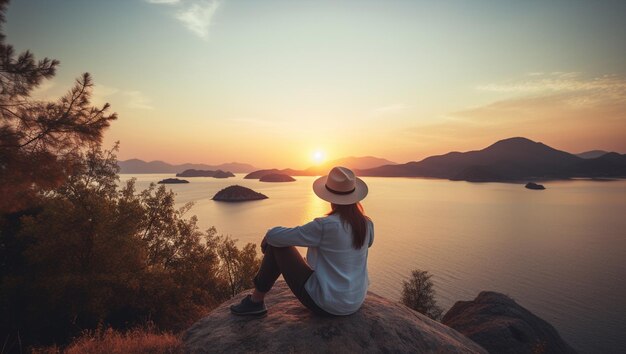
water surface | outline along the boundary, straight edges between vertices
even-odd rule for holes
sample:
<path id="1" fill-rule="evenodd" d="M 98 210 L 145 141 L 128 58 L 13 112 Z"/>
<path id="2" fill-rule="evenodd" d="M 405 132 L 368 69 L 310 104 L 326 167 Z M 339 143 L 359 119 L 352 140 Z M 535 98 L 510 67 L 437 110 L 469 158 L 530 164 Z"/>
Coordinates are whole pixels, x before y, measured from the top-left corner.
<path id="1" fill-rule="evenodd" d="M 362 204 L 375 224 L 375 243 L 370 251 L 369 266 L 372 291 L 395 300 L 399 299 L 402 282 L 415 267 L 433 273 L 438 303 L 446 310 L 456 301 L 473 299 L 481 290 L 492 290 L 507 294 L 524 306 L 555 326 L 565 340 L 581 352 L 598 353 L 617 353 L 626 351 L 626 212 L 626 181 L 601 182 L 584 180 L 547 182 L 545 191 L 531 191 L 518 184 L 453 182 L 448 180 L 365 177 L 371 192 Z M 298 177 L 295 183 L 268 183 L 243 179 L 243 175 L 228 179 L 189 178 L 191 184 L 167 186 L 177 193 L 176 203 L 196 202 L 191 213 L 197 215 L 202 228 L 215 226 L 220 233 L 231 235 L 242 243 L 251 242 L 258 243 L 267 229 L 277 225 L 296 226 L 328 212 L 329 206 L 314 195 L 310 187 L 315 177 Z M 240 184 L 267 195 L 270 199 L 235 204 L 215 202 L 210 199 L 217 191 L 232 184 Z M 136 175 L 138 188 L 172 175 Z M 132 175 L 121 175 L 123 181 Z"/>

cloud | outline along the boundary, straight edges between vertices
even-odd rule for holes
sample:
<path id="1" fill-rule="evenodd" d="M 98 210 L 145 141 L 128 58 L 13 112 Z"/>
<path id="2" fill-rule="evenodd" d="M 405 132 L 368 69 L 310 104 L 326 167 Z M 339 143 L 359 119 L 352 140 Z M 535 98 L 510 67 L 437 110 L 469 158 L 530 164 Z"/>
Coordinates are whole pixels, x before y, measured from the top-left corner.
<path id="1" fill-rule="evenodd" d="M 203 39 L 208 39 L 210 26 L 213 20 L 213 18 L 220 4 L 220 2 L 216 0 L 207 0 L 205 1 L 200 1 L 193 3 L 186 8 L 180 11 L 176 14 L 176 18 L 184 24 L 186 28 Z"/>
<path id="2" fill-rule="evenodd" d="M 97 106 L 101 106 L 108 102 L 112 104 L 113 108 L 119 105 L 122 105 L 128 108 L 133 109 L 149 110 L 154 109 L 149 98 L 145 96 L 142 92 L 135 90 L 123 90 L 113 87 L 99 84 L 94 87 L 92 99 L 93 104 Z"/>
<path id="3" fill-rule="evenodd" d="M 581 73 L 536 73 L 520 80 L 479 86 L 478 90 L 512 93 L 512 97 L 483 105 L 449 113 L 440 118 L 438 122 L 416 126 L 405 131 L 405 138 L 418 141 L 426 146 L 444 142 L 461 150 L 479 147 L 500 139 L 515 136 L 523 136 L 574 152 L 599 148 L 607 150 L 626 151 L 626 141 L 622 138 L 626 132 L 626 78 L 614 75 L 587 78 Z"/>
<path id="4" fill-rule="evenodd" d="M 153 4 L 159 4 L 174 5 L 180 3 L 180 0 L 144 0 L 147 2 Z"/>
<path id="5" fill-rule="evenodd" d="M 563 93 L 567 92 L 574 93 L 589 93 L 598 92 L 605 96 L 618 99 L 623 99 L 626 94 L 626 81 L 622 78 L 616 75 L 606 75 L 589 79 L 584 78 L 582 74 L 574 72 L 554 72 L 549 74 L 541 73 L 534 73 L 528 74 L 529 79 L 503 83 L 494 83 L 478 86 L 478 90 L 497 92 L 504 92 L 524 94 L 532 94 Z"/>
<path id="6" fill-rule="evenodd" d="M 136 109 L 149 110 L 154 109 L 149 98 L 147 98 L 144 94 L 139 91 L 124 91 L 122 94 L 128 98 L 127 105 L 129 108 Z"/>
<path id="7" fill-rule="evenodd" d="M 215 14 L 220 4 L 220 0 L 143 0 L 151 4 L 166 5 L 173 5 L 177 10 L 174 17 L 184 25 L 189 30 L 196 35 L 205 40 L 207 40 L 209 36 L 209 31 Z"/>

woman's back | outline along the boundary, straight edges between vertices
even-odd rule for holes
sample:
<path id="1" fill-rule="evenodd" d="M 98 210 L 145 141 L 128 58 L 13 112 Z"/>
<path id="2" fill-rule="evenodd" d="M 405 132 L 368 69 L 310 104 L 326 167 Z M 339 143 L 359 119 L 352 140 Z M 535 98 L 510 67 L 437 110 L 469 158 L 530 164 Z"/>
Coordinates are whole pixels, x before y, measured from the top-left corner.
<path id="1" fill-rule="evenodd" d="M 307 252 L 307 262 L 316 271 L 304 285 L 318 305 L 332 313 L 340 315 L 353 313 L 358 309 L 364 300 L 369 282 L 367 267 L 368 250 L 373 241 L 373 224 L 369 219 L 364 245 L 359 249 L 355 249 L 353 245 L 352 232 L 350 225 L 340 219 L 339 215 L 333 214 L 324 218 L 318 218 L 323 226 L 323 235 L 320 244 L 317 248 L 309 248 Z"/>
<path id="2" fill-rule="evenodd" d="M 330 313 L 338 315 L 344 315 L 356 312 L 364 300 L 369 282 L 367 267 L 368 248 L 372 244 L 374 236 L 373 223 L 368 219 L 365 241 L 362 247 L 356 250 L 353 244 L 353 237 L 350 225 L 342 221 L 339 215 L 332 214 L 326 217 L 318 218 L 305 225 L 293 228 L 276 227 L 268 231 L 267 236 L 268 243 L 275 246 L 301 246 L 308 247 L 306 260 L 314 272 L 305 284 L 305 288 L 317 305 Z"/>

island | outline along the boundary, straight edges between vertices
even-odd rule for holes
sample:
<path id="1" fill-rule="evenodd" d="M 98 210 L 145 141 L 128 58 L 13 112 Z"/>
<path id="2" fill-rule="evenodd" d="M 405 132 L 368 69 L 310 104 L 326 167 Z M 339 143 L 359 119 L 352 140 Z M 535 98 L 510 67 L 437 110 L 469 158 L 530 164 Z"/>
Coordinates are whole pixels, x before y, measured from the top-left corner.
<path id="1" fill-rule="evenodd" d="M 292 182 L 296 181 L 294 178 L 288 175 L 280 173 L 273 173 L 262 176 L 259 180 L 262 182 Z"/>
<path id="2" fill-rule="evenodd" d="M 267 199 L 268 197 L 261 193 L 256 192 L 248 188 L 241 186 L 237 185 L 233 185 L 223 189 L 218 192 L 213 196 L 212 200 L 218 201 L 231 202 L 239 202 L 257 200 Z"/>
<path id="3" fill-rule="evenodd" d="M 213 176 L 213 178 L 225 178 L 234 177 L 236 176 L 232 173 L 228 171 L 216 170 Z"/>
<path id="4" fill-rule="evenodd" d="M 525 188 L 535 190 L 544 190 L 545 188 L 543 185 L 532 182 L 530 182 L 525 185 Z"/>
<path id="5" fill-rule="evenodd" d="M 185 184 L 190 182 L 188 181 L 183 179 L 173 178 L 167 178 L 158 182 L 158 184 Z"/>
<path id="6" fill-rule="evenodd" d="M 222 178 L 235 177 L 235 175 L 229 171 L 217 170 L 204 170 L 188 169 L 184 171 L 176 174 L 176 177 L 207 177 Z"/>

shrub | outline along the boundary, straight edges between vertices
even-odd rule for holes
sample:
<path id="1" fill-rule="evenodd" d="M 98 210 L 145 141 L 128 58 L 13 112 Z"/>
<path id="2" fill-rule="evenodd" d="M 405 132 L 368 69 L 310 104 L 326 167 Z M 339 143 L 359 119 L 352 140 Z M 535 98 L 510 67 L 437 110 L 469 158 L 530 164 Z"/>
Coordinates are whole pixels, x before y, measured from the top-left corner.
<path id="1" fill-rule="evenodd" d="M 443 311 L 436 303 L 435 296 L 435 292 L 433 288 L 433 283 L 431 279 L 432 275 L 425 271 L 417 269 L 412 271 L 410 278 L 407 280 L 403 281 L 402 297 L 401 302 L 410 308 L 427 316 L 435 320 L 441 319 Z"/>
<path id="2" fill-rule="evenodd" d="M 178 336 L 168 332 L 161 333 L 157 332 L 151 327 L 145 328 L 136 328 L 123 333 L 110 328 L 93 331 L 85 332 L 71 343 L 68 347 L 63 350 L 56 346 L 34 349 L 32 354 L 55 354 L 59 353 L 72 354 L 175 354 L 184 352 L 182 342 Z"/>

